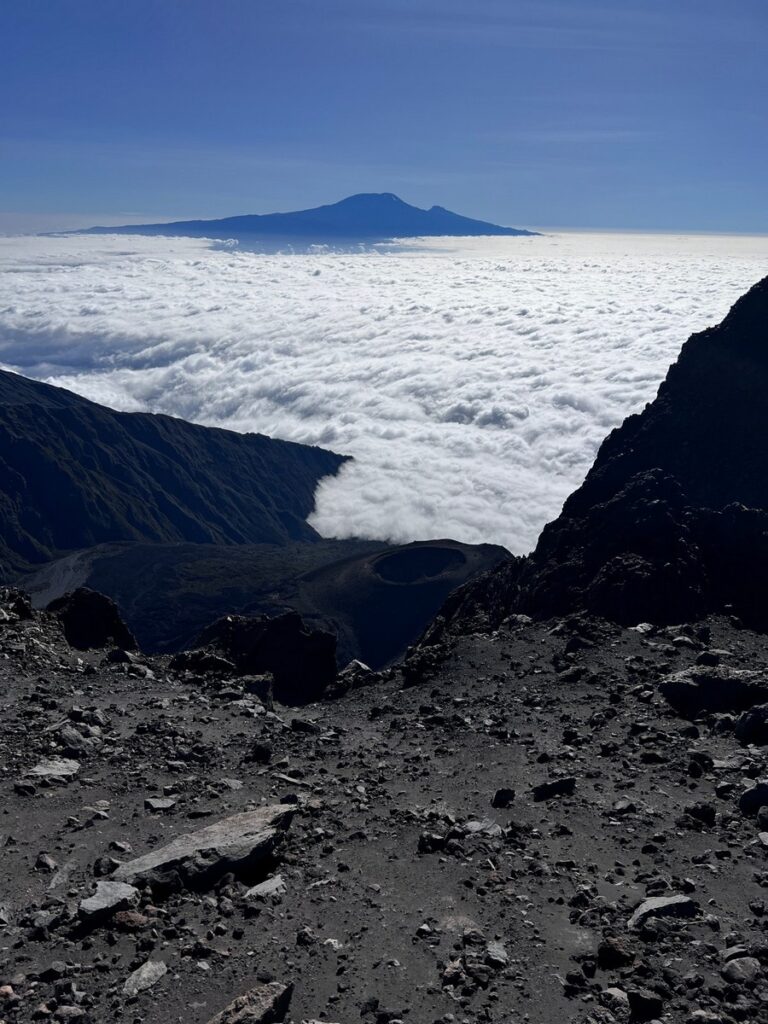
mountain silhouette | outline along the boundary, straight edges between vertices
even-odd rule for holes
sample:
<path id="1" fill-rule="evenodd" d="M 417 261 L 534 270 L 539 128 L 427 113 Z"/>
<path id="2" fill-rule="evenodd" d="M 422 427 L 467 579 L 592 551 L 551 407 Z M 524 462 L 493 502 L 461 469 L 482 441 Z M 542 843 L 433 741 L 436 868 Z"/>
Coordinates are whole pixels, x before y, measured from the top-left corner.
<path id="1" fill-rule="evenodd" d="M 392 193 L 364 193 L 351 196 L 333 204 L 295 212 L 237 216 L 211 220 L 192 220 L 167 223 L 88 228 L 78 233 L 111 234 L 115 233 L 205 237 L 244 238 L 257 237 L 307 239 L 382 240 L 392 238 L 434 236 L 531 236 L 536 232 L 498 225 L 462 216 L 438 206 L 425 210 L 408 204 Z"/>

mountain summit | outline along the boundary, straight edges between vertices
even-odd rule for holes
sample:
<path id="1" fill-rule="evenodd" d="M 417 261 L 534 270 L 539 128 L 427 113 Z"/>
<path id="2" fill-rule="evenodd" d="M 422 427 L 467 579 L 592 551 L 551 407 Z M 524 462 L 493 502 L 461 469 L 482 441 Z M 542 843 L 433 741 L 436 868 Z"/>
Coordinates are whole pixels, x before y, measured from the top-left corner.
<path id="1" fill-rule="evenodd" d="M 392 238 L 434 236 L 531 236 L 536 232 L 497 225 L 457 214 L 436 205 L 427 210 L 410 205 L 392 193 L 363 193 L 348 197 L 336 203 L 302 211 L 258 215 L 245 215 L 213 220 L 192 220 L 167 223 L 88 228 L 83 233 L 98 233 L 145 234 L 175 236 L 244 238 L 255 237 L 305 239 L 382 240 Z"/>

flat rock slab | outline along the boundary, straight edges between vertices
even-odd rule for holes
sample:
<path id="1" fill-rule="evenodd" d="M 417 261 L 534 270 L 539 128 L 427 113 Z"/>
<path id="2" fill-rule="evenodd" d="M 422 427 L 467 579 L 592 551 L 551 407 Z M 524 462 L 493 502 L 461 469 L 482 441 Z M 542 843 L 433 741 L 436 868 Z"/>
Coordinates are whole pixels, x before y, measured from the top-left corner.
<path id="1" fill-rule="evenodd" d="M 145 809 L 155 812 L 164 812 L 173 809 L 176 805 L 176 800 L 171 798 L 146 798 L 144 802 Z"/>
<path id="2" fill-rule="evenodd" d="M 26 778 L 42 781 L 63 782 L 75 776 L 79 771 L 81 766 L 78 761 L 65 758 L 50 758 L 41 761 L 26 773 Z"/>
<path id="3" fill-rule="evenodd" d="M 208 1024 L 276 1024 L 283 1021 L 287 1013 L 294 985 L 284 985 L 277 982 L 268 984 L 261 984 L 236 999 L 215 1016 L 209 1020 Z"/>
<path id="4" fill-rule="evenodd" d="M 165 962 L 157 960 L 148 960 L 137 969 L 127 978 L 123 987 L 123 993 L 130 997 L 134 997 L 140 993 L 154 986 L 167 972 L 168 968 Z"/>
<path id="5" fill-rule="evenodd" d="M 141 880 L 164 882 L 170 876 L 177 876 L 182 884 L 195 888 L 207 888 L 227 872 L 241 873 L 254 869 L 272 854 L 280 833 L 288 827 L 294 811 L 284 805 L 273 805 L 244 812 L 228 817 L 197 831 L 179 836 L 166 845 L 119 866 L 112 876 L 115 881 L 132 883 Z"/>
<path id="6" fill-rule="evenodd" d="M 116 912 L 130 908 L 138 901 L 139 892 L 132 886 L 118 881 L 108 880 L 98 882 L 96 892 L 91 896 L 81 901 L 78 908 L 78 914 L 85 924 L 95 924 L 110 917 Z"/>
<path id="7" fill-rule="evenodd" d="M 699 909 L 698 904 L 688 897 L 681 895 L 675 895 L 668 897 L 655 897 L 644 900 L 636 909 L 628 923 L 630 929 L 640 928 L 650 917 L 676 917 L 687 918 L 696 916 Z"/>

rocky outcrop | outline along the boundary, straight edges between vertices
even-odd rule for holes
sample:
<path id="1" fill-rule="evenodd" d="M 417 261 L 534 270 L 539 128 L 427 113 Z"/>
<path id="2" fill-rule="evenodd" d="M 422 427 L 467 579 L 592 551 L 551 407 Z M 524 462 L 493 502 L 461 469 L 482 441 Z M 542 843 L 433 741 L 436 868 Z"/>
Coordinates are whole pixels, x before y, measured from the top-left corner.
<path id="1" fill-rule="evenodd" d="M 135 650 L 137 646 L 135 638 L 122 620 L 117 606 L 110 598 L 86 588 L 80 588 L 50 603 L 47 610 L 58 618 L 61 623 L 67 642 L 73 647 L 84 650 L 114 646 L 130 651 Z"/>
<path id="2" fill-rule="evenodd" d="M 495 627 L 513 612 L 545 617 L 584 610 L 627 625 L 644 621 L 667 623 L 689 621 L 711 611 L 733 610 L 748 623 L 764 628 L 768 623 L 768 405 L 768 277 L 739 299 L 721 325 L 691 336 L 653 401 L 641 414 L 631 416 L 605 440 L 583 485 L 566 501 L 561 515 L 544 529 L 534 552 L 528 558 L 511 560 L 453 594 L 427 638 L 434 641 L 445 632 Z"/>
<path id="3" fill-rule="evenodd" d="M 203 631 L 198 639 L 198 647 L 217 652 L 235 665 L 238 674 L 251 676 L 269 673 L 274 678 L 273 695 L 281 704 L 300 705 L 320 699 L 336 677 L 336 637 L 330 633 L 306 626 L 298 614 L 290 612 L 271 618 L 264 616 L 228 616 L 219 620 Z M 181 658 L 196 656 L 190 652 Z"/>

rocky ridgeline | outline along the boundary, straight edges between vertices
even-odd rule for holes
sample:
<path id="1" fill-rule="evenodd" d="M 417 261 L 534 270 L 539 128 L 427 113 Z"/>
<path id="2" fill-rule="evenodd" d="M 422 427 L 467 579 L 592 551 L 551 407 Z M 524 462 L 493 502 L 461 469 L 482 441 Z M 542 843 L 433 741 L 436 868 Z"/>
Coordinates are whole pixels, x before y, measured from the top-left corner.
<path id="1" fill-rule="evenodd" d="M 337 696 L 293 710 L 280 702 L 275 677 L 249 662 L 264 624 L 231 619 L 212 630 L 209 646 L 169 659 L 114 645 L 114 606 L 80 594 L 52 613 L 34 612 L 23 594 L 6 590 L 0 598 L 0 681 L 6 700 L 0 744 L 4 772 L 0 920 L 0 1021 L 256 1024 L 273 1021 L 342 1024 L 577 1021 L 589 1024 L 655 1020 L 705 1024 L 768 1020 L 768 778 L 768 642 L 724 616 L 689 626 L 624 628 L 585 616 L 536 623 L 520 616 L 493 632 L 461 637 L 412 653 L 403 665 L 379 675 L 352 665 L 324 693 Z M 313 698 L 313 664 L 322 672 L 322 652 L 309 650 L 304 669 Z M 84 641 L 78 607 L 100 626 Z"/>
<path id="2" fill-rule="evenodd" d="M 585 610 L 628 625 L 643 621 L 670 623 L 690 621 L 714 611 L 731 610 L 755 628 L 768 628 L 768 402 L 768 277 L 739 299 L 721 325 L 691 336 L 660 388 L 657 397 L 642 413 L 630 417 L 605 440 L 583 485 L 567 500 L 559 517 L 545 528 L 534 552 L 527 558 L 515 558 L 456 592 L 448 601 L 432 636 L 501 622 L 511 612 L 543 617 Z"/>

